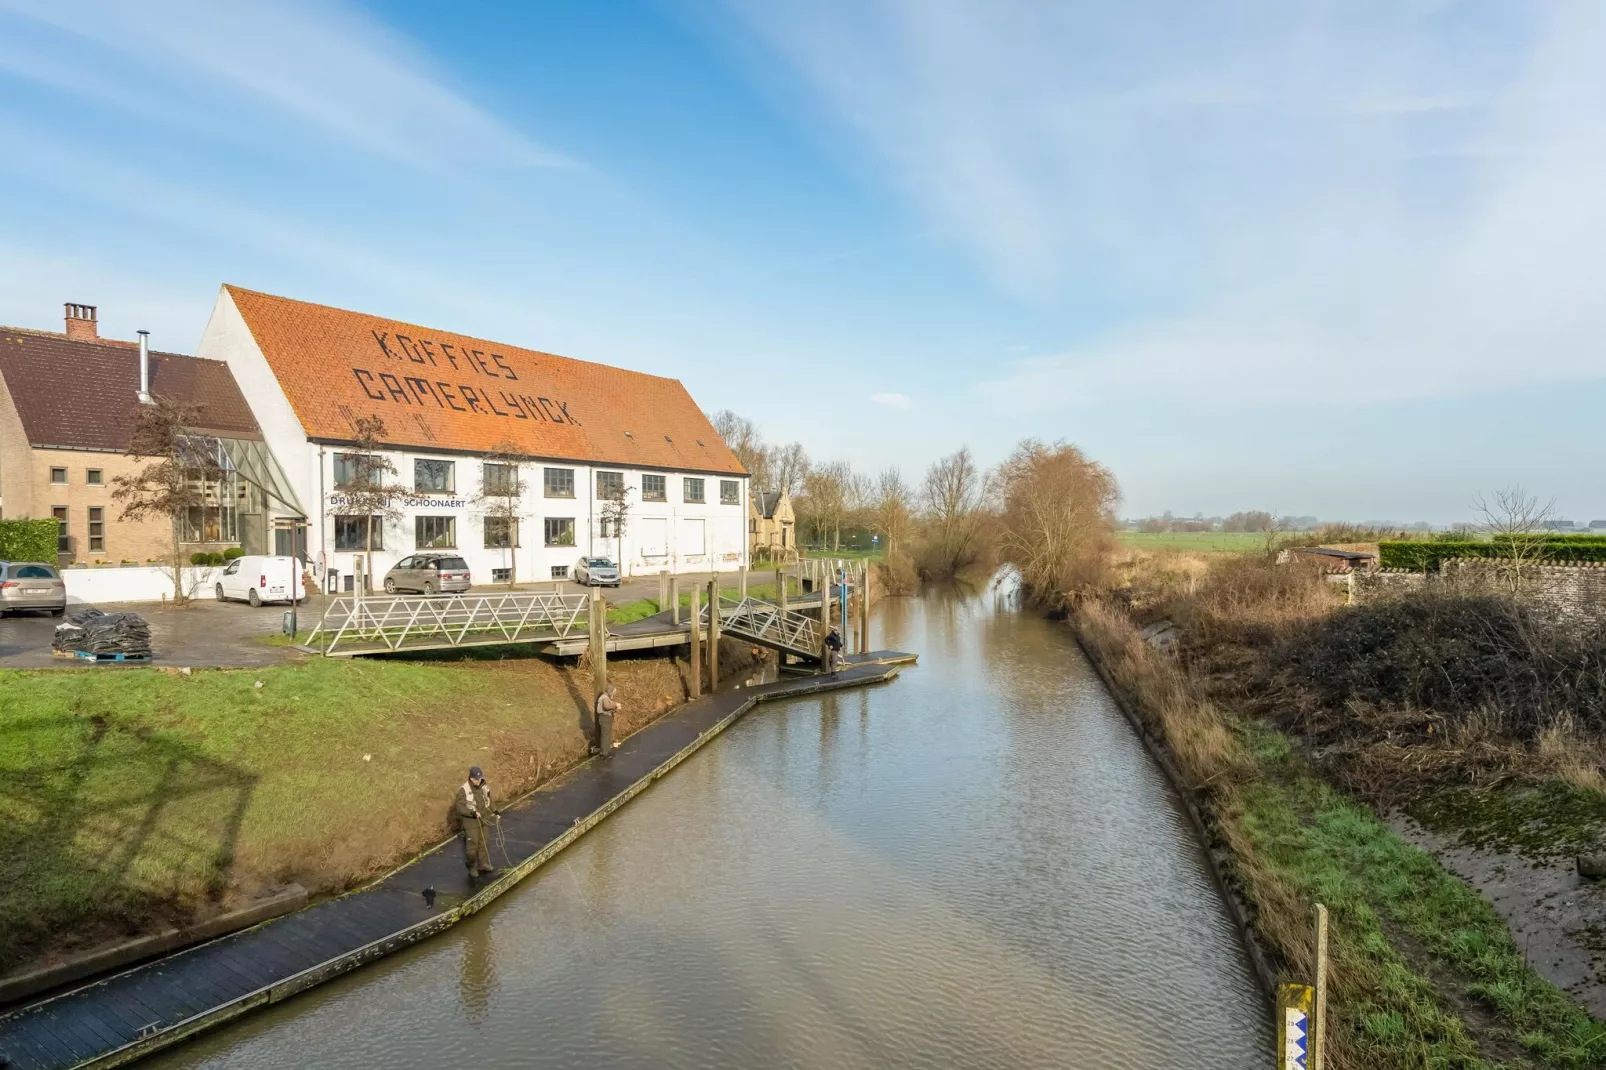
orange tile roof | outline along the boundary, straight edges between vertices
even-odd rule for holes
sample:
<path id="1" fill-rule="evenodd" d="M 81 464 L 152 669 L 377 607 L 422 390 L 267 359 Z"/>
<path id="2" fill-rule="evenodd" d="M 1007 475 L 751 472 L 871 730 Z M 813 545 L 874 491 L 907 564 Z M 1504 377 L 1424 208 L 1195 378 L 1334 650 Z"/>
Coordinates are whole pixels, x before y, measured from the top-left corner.
<path id="1" fill-rule="evenodd" d="M 509 444 L 528 457 L 742 475 L 746 472 L 679 381 L 225 285 L 310 439 L 351 441 L 356 419 L 375 414 L 385 421 L 388 445 L 415 449 L 487 453 Z"/>

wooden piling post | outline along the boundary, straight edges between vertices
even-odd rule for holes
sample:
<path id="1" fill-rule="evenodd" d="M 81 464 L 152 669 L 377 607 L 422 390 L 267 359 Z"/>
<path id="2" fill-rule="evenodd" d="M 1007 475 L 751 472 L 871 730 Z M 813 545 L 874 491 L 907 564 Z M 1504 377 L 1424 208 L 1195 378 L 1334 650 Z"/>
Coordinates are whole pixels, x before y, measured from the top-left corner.
<path id="1" fill-rule="evenodd" d="M 1325 1041 L 1326 997 L 1326 978 L 1328 963 L 1328 916 L 1326 906 L 1317 903 L 1315 910 L 1316 932 L 1316 954 L 1313 1009 L 1309 1053 L 1309 1070 L 1323 1070 Z"/>
<path id="2" fill-rule="evenodd" d="M 689 692 L 691 698 L 697 698 L 702 694 L 701 679 L 701 639 L 699 586 L 692 584 L 690 592 L 690 648 L 689 652 L 690 672 Z"/>
<path id="3" fill-rule="evenodd" d="M 676 625 L 680 624 L 680 591 L 678 575 L 671 575 L 668 580 L 669 590 L 669 604 L 671 608 L 671 623 Z"/>
<path id="4" fill-rule="evenodd" d="M 603 600 L 600 588 L 593 587 L 590 604 L 589 643 L 593 689 L 592 715 L 593 743 L 599 753 L 608 754 L 611 750 L 611 732 L 604 733 L 599 719 L 596 714 L 597 701 L 607 688 L 606 633 L 606 604 Z"/>
<path id="5" fill-rule="evenodd" d="M 778 594 L 776 600 L 783 616 L 787 611 L 788 601 L 788 577 L 785 567 L 776 567 L 775 574 Z"/>
<path id="6" fill-rule="evenodd" d="M 717 690 L 719 682 L 719 650 L 720 636 L 718 574 L 709 582 L 709 622 L 707 659 L 708 663 L 708 689 L 711 693 Z"/>
<path id="7" fill-rule="evenodd" d="M 739 569 L 739 596 L 741 600 L 745 600 L 748 596 L 748 569 L 745 564 Z"/>
<path id="8" fill-rule="evenodd" d="M 659 581 L 658 604 L 660 612 L 667 608 L 669 597 L 669 575 L 667 570 L 660 570 L 659 575 Z"/>
<path id="9" fill-rule="evenodd" d="M 860 653 L 868 654 L 870 650 L 869 628 L 872 591 L 872 568 L 868 560 L 864 566 L 860 607 L 861 617 L 861 646 Z"/>

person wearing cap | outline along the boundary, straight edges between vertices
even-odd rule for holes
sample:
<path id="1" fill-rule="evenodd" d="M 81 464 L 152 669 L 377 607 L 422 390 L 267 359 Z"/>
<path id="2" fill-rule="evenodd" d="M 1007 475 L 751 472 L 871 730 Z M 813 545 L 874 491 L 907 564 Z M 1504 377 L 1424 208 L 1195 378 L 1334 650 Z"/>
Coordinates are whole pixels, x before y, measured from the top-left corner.
<path id="1" fill-rule="evenodd" d="M 836 675 L 838 671 L 843 643 L 838 630 L 833 626 L 829 630 L 824 642 L 824 663 L 825 671 L 832 675 Z"/>
<path id="2" fill-rule="evenodd" d="M 468 778 L 458 790 L 455 801 L 455 811 L 465 838 L 465 859 L 471 877 L 493 871 L 487 837 L 487 825 L 494 816 L 491 805 L 491 792 L 479 766 L 470 769 Z"/>

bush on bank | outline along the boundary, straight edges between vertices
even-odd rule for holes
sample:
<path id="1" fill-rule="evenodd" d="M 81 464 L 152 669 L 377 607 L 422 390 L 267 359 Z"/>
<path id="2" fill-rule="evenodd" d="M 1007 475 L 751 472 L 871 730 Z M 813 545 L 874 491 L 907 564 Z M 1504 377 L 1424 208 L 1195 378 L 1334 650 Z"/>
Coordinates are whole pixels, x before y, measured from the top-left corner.
<path id="1" fill-rule="evenodd" d="M 1308 980 L 1313 968 L 1312 904 L 1322 900 L 1332 910 L 1332 1015 L 1328 1066 L 1335 1068 L 1546 1066 L 1606 1066 L 1606 1029 L 1529 968 L 1505 926 L 1482 897 L 1380 821 L 1368 806 L 1333 789 L 1277 726 L 1242 715 L 1279 710 L 1289 702 L 1289 679 L 1266 668 L 1274 650 L 1317 650 L 1321 626 L 1354 627 L 1354 611 L 1336 611 L 1322 578 L 1247 558 L 1200 566 L 1173 558 L 1120 566 L 1118 600 L 1089 598 L 1074 607 L 1072 621 L 1110 676 L 1172 752 L 1230 857 L 1230 875 L 1252 908 L 1256 932 L 1292 979 Z M 1179 654 L 1164 653 L 1141 635 L 1133 615 L 1145 621 L 1167 618 L 1184 625 Z M 1376 668 L 1386 694 L 1407 694 L 1414 678 L 1385 660 Z"/>

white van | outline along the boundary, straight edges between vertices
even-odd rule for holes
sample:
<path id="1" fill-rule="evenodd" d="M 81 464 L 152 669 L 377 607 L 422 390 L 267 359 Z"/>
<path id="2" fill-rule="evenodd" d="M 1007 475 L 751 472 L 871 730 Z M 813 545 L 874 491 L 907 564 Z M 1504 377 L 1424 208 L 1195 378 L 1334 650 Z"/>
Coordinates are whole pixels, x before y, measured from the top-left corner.
<path id="1" fill-rule="evenodd" d="M 254 606 L 273 601 L 289 602 L 291 596 L 289 592 L 293 589 L 296 602 L 304 599 L 303 566 L 299 560 L 288 556 L 247 555 L 234 559 L 224 567 L 215 587 L 217 601 L 245 601 Z"/>

